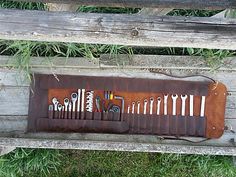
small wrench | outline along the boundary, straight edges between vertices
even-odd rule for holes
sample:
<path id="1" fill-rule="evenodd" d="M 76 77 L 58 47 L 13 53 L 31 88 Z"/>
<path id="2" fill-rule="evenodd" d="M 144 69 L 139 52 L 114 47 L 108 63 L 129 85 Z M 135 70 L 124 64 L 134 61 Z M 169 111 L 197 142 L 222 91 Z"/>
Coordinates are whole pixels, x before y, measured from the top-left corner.
<path id="1" fill-rule="evenodd" d="M 207 97 L 203 96 L 201 98 L 201 105 L 200 116 L 203 117 L 205 116 L 205 104 L 206 98 Z"/>
<path id="2" fill-rule="evenodd" d="M 150 99 L 150 115 L 152 115 L 153 111 L 153 107 L 154 99 L 152 96 Z"/>
<path id="3" fill-rule="evenodd" d="M 161 97 L 158 97 L 157 100 L 157 115 L 160 115 L 160 107 L 161 101 Z"/>
<path id="4" fill-rule="evenodd" d="M 148 101 L 146 98 L 144 101 L 144 113 L 145 115 L 147 111 L 147 107 Z"/>
<path id="5" fill-rule="evenodd" d="M 190 116 L 193 116 L 194 108 L 193 109 L 194 103 L 194 96 L 192 95 L 190 95 Z"/>
<path id="6" fill-rule="evenodd" d="M 53 98 L 52 101 L 52 102 L 54 106 L 54 111 L 57 111 L 58 110 L 58 106 L 59 102 L 58 102 L 57 98 Z"/>
<path id="7" fill-rule="evenodd" d="M 138 101 L 137 104 L 137 114 L 140 114 L 140 101 Z"/>
<path id="8" fill-rule="evenodd" d="M 60 104 L 58 104 L 58 109 L 59 115 L 58 113 L 58 118 L 61 118 L 62 112 L 62 105 Z"/>
<path id="9" fill-rule="evenodd" d="M 66 113 L 68 110 L 69 100 L 70 99 L 66 98 L 64 99 L 65 111 Z"/>
<path id="10" fill-rule="evenodd" d="M 128 105 L 127 112 L 129 115 L 130 111 L 130 105 Z"/>
<path id="11" fill-rule="evenodd" d="M 135 102 L 132 102 L 132 114 L 134 114 L 135 110 Z"/>
<path id="12" fill-rule="evenodd" d="M 75 112 L 76 110 L 76 105 L 77 97 L 78 97 L 77 93 L 72 93 L 71 95 L 72 107 L 72 111 Z"/>
<path id="13" fill-rule="evenodd" d="M 70 113 L 72 110 L 72 103 L 70 101 L 69 104 L 68 109 Z"/>
<path id="14" fill-rule="evenodd" d="M 167 115 L 168 113 L 168 109 L 167 111 L 168 105 L 168 94 L 165 94 L 164 97 L 164 115 Z"/>
<path id="15" fill-rule="evenodd" d="M 181 113 L 182 116 L 185 116 L 186 104 L 187 95 L 181 95 L 182 104 Z"/>
<path id="16" fill-rule="evenodd" d="M 172 109 L 172 115 L 176 115 L 176 113 L 177 101 L 178 95 L 174 94 L 176 95 L 172 95 L 172 102 L 173 100 Z"/>

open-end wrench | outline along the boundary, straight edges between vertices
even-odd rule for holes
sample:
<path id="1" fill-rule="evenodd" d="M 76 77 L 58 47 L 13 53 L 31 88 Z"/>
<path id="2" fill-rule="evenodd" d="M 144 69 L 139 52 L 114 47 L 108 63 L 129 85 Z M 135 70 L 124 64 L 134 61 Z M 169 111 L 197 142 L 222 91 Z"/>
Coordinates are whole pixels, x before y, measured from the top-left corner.
<path id="1" fill-rule="evenodd" d="M 181 103 L 182 101 L 181 105 L 182 103 L 181 110 L 181 115 L 184 116 L 185 116 L 185 111 L 186 113 L 185 109 L 186 111 L 186 103 L 187 95 L 181 95 L 181 101 L 182 99 Z"/>
<path id="2" fill-rule="evenodd" d="M 82 89 L 82 93 L 81 98 L 82 96 L 81 101 L 81 112 L 84 112 L 84 107 L 85 93 L 85 89 Z"/>
<path id="3" fill-rule="evenodd" d="M 164 115 L 167 115 L 168 113 L 168 109 L 167 111 L 168 105 L 168 94 L 165 94 L 164 97 Z"/>
<path id="4" fill-rule="evenodd" d="M 161 97 L 158 97 L 157 100 L 157 115 L 160 115 L 160 109 L 161 101 Z"/>
<path id="5" fill-rule="evenodd" d="M 201 105 L 200 116 L 203 117 L 205 116 L 205 106 L 206 98 L 207 97 L 203 96 L 201 98 Z"/>
<path id="6" fill-rule="evenodd" d="M 77 93 L 72 93 L 71 95 L 72 107 L 72 111 L 75 112 L 76 110 L 76 102 L 78 97 Z"/>
<path id="7" fill-rule="evenodd" d="M 70 99 L 66 98 L 64 100 L 65 111 L 64 113 L 64 117 L 66 120 L 68 116 L 68 112 L 69 100 Z"/>
<path id="8" fill-rule="evenodd" d="M 132 102 L 132 114 L 134 114 L 135 110 L 135 102 Z"/>
<path id="9" fill-rule="evenodd" d="M 128 105 L 127 112 L 129 115 L 130 111 L 130 105 Z"/>
<path id="10" fill-rule="evenodd" d="M 176 113 L 177 101 L 178 95 L 177 94 L 173 95 L 172 96 L 172 102 L 173 100 L 172 105 L 172 115 L 176 115 Z"/>
<path id="11" fill-rule="evenodd" d="M 190 95 L 190 116 L 193 116 L 194 108 L 193 109 L 194 105 L 194 96 L 192 95 Z"/>
<path id="12" fill-rule="evenodd" d="M 65 106 L 62 106 L 62 111 L 61 118 L 64 118 Z"/>
<path id="13" fill-rule="evenodd" d="M 58 110 L 58 106 L 59 102 L 58 102 L 57 98 L 54 97 L 52 100 L 52 102 L 54 106 L 54 111 L 57 111 Z"/>
<path id="14" fill-rule="evenodd" d="M 147 108 L 148 100 L 146 98 L 144 101 L 144 112 L 142 113 L 146 114 L 147 110 Z"/>
<path id="15" fill-rule="evenodd" d="M 153 111 L 153 107 L 154 99 L 152 96 L 150 99 L 150 111 L 149 109 L 150 115 L 152 115 Z"/>
<path id="16" fill-rule="evenodd" d="M 137 101 L 137 114 L 140 114 L 140 101 Z"/>

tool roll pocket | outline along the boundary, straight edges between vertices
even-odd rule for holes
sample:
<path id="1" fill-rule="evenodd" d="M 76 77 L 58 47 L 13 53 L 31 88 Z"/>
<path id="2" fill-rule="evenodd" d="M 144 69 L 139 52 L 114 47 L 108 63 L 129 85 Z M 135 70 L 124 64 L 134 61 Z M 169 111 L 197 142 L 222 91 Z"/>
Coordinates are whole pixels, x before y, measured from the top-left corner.
<path id="1" fill-rule="evenodd" d="M 52 75 L 35 75 L 35 84 L 31 85 L 33 91 L 30 96 L 28 130 L 30 132 L 40 131 L 55 132 L 114 133 L 141 134 L 169 136 L 189 136 L 198 137 L 217 138 L 222 135 L 224 126 L 224 119 L 226 96 L 226 88 L 223 84 L 204 81 L 159 80 L 155 79 L 124 78 L 75 76 L 57 76 L 60 81 L 59 83 Z M 217 109 L 212 108 L 217 107 Z"/>

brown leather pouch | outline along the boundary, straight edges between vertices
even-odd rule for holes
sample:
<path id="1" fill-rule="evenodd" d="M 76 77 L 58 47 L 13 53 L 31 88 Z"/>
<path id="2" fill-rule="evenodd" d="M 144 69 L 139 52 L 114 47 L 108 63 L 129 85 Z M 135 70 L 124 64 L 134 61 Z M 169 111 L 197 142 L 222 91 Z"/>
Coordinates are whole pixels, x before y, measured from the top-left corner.
<path id="1" fill-rule="evenodd" d="M 224 133 L 224 119 L 227 91 L 225 86 L 221 83 L 209 81 L 164 80 L 133 78 L 95 77 L 83 76 L 73 76 L 57 75 L 58 80 L 52 75 L 38 75 L 34 75 L 35 81 L 31 86 L 33 90 L 30 96 L 29 116 L 28 127 L 29 132 L 41 131 L 52 132 L 82 132 L 89 133 L 93 132 L 100 133 L 115 133 L 138 134 L 162 135 L 171 136 L 187 136 L 213 138 L 218 138 Z M 77 112 L 63 111 L 59 119 L 58 112 L 53 111 L 49 111 L 48 106 L 52 104 L 51 100 L 55 96 L 62 105 L 65 97 L 70 98 L 71 93 L 79 91 L 77 89 L 84 89 L 94 93 L 92 112 L 83 111 Z M 120 108 L 118 112 L 109 111 L 96 108 L 95 99 L 97 95 L 105 101 L 103 106 L 107 108 L 110 102 Z M 180 95 L 188 95 L 185 108 L 187 108 L 183 117 L 181 113 L 182 104 Z M 168 94 L 169 98 L 167 102 L 168 113 L 164 116 L 164 103 L 163 105 L 164 94 Z M 206 98 L 204 117 L 200 116 L 202 96 Z M 176 114 L 172 113 L 173 101 L 170 95 L 178 95 L 176 103 Z M 193 116 L 190 116 L 190 104 L 189 95 L 194 95 L 193 112 Z M 104 92 L 108 90 L 113 92 L 114 98 L 110 99 L 105 99 Z M 159 108 L 161 113 L 157 115 L 158 110 L 157 101 L 158 96 L 162 101 Z M 122 101 L 114 97 L 119 96 L 124 98 L 124 112 L 122 112 Z M 151 111 L 149 99 L 154 97 L 154 103 Z M 148 99 L 148 105 L 145 113 L 144 106 L 144 100 Z M 136 106 L 132 113 L 131 109 L 133 101 Z M 136 104 L 139 100 L 140 103 L 139 112 Z M 131 107 L 128 114 L 128 106 Z"/>

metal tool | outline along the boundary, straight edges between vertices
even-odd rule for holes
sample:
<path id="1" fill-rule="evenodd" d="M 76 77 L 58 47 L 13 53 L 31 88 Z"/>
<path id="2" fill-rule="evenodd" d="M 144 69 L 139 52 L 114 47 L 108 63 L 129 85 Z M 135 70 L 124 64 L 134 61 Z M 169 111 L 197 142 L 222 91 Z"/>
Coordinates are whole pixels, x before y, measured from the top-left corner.
<path id="1" fill-rule="evenodd" d="M 67 98 L 64 99 L 65 112 L 67 112 L 68 111 L 69 99 Z"/>
<path id="2" fill-rule="evenodd" d="M 78 98 L 77 105 L 77 112 L 80 112 L 80 108 L 81 96 L 81 89 L 78 89 L 78 93 L 77 98 Z"/>
<path id="3" fill-rule="evenodd" d="M 181 101 L 182 99 L 181 103 L 182 101 L 181 106 L 182 104 L 181 111 L 181 115 L 184 116 L 185 116 L 186 108 L 186 103 L 187 95 L 181 95 Z"/>
<path id="4" fill-rule="evenodd" d="M 154 99 L 152 96 L 150 99 L 150 111 L 149 109 L 150 115 L 152 115 L 153 111 L 153 107 Z"/>
<path id="5" fill-rule="evenodd" d="M 178 95 L 174 94 L 176 95 L 172 95 L 172 102 L 173 100 L 172 104 L 173 102 L 172 107 L 172 115 L 176 115 L 176 113 L 177 101 Z"/>
<path id="6" fill-rule="evenodd" d="M 144 113 L 145 115 L 147 111 L 147 107 L 148 101 L 146 98 L 144 101 Z"/>
<path id="7" fill-rule="evenodd" d="M 58 110 L 58 106 L 59 102 L 58 102 L 57 98 L 54 97 L 52 100 L 52 102 L 54 106 L 54 111 L 57 111 Z"/>
<path id="8" fill-rule="evenodd" d="M 62 114 L 61 118 L 64 118 L 65 106 L 62 106 Z"/>
<path id="9" fill-rule="evenodd" d="M 140 101 L 137 101 L 137 114 L 140 114 Z"/>
<path id="10" fill-rule="evenodd" d="M 71 95 L 72 107 L 72 111 L 75 112 L 76 110 L 76 102 L 78 97 L 77 93 L 72 93 Z"/>
<path id="11" fill-rule="evenodd" d="M 86 111 L 89 112 L 93 112 L 93 105 L 94 91 L 89 91 L 85 94 L 87 95 L 86 98 Z"/>
<path id="12" fill-rule="evenodd" d="M 134 114 L 135 110 L 135 102 L 132 102 L 132 114 Z"/>
<path id="13" fill-rule="evenodd" d="M 192 95 L 190 95 L 190 114 L 188 115 L 193 116 L 194 108 L 194 96 Z"/>
<path id="14" fill-rule="evenodd" d="M 98 96 L 96 96 L 95 102 L 97 111 L 100 112 L 101 112 L 100 106 L 101 98 Z"/>
<path id="15" fill-rule="evenodd" d="M 203 96 L 201 98 L 201 105 L 200 116 L 203 117 L 205 116 L 205 106 L 206 98 L 207 97 Z"/>
<path id="16" fill-rule="evenodd" d="M 116 105 L 114 105 L 110 108 L 112 109 L 109 109 L 109 113 L 110 112 L 120 113 L 120 107 Z"/>
<path id="17" fill-rule="evenodd" d="M 81 112 L 84 112 L 84 105 L 85 93 L 85 89 L 82 89 L 82 93 L 81 98 L 82 96 L 81 101 Z"/>
<path id="18" fill-rule="evenodd" d="M 60 104 L 58 104 L 58 109 L 59 115 L 58 113 L 58 118 L 61 118 L 62 112 L 62 105 Z"/>
<path id="19" fill-rule="evenodd" d="M 161 101 L 161 97 L 158 97 L 157 100 L 157 115 L 160 115 L 160 111 Z"/>
<path id="20" fill-rule="evenodd" d="M 167 115 L 168 113 L 168 94 L 165 94 L 164 97 L 164 115 Z"/>
<path id="21" fill-rule="evenodd" d="M 73 103 L 69 102 L 68 111 L 71 112 L 72 110 L 72 104 Z"/>
<path id="22" fill-rule="evenodd" d="M 53 119 L 53 109 L 54 109 L 53 105 L 49 105 L 48 112 L 48 117 L 49 119 Z"/>
<path id="23" fill-rule="evenodd" d="M 128 105 L 127 112 L 129 115 L 130 111 L 130 105 Z"/>
<path id="24" fill-rule="evenodd" d="M 124 106 L 125 102 L 124 104 L 124 98 L 120 96 L 114 96 L 114 99 L 118 99 L 121 100 L 122 103 L 121 108 L 121 113 L 124 113 Z"/>

